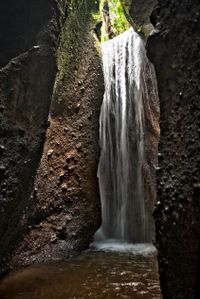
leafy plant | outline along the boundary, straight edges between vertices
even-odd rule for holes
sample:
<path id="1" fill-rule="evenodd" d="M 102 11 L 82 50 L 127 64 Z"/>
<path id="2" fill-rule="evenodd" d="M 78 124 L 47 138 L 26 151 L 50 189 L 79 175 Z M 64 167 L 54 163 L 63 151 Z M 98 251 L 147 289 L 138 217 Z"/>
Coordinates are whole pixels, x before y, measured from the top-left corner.
<path id="1" fill-rule="evenodd" d="M 130 24 L 127 18 L 130 2 L 130 0 L 101 0 L 100 3 L 100 12 L 102 13 L 104 6 L 106 2 L 109 8 L 109 13 L 110 25 L 114 36 L 118 35 L 123 32 L 130 28 Z M 105 23 L 102 28 L 102 41 L 105 41 L 109 39 L 108 32 L 106 32 Z"/>
<path id="2" fill-rule="evenodd" d="M 110 15 L 111 25 L 115 34 L 116 35 L 117 35 L 123 32 L 129 28 L 130 26 L 130 25 L 126 18 L 124 8 L 122 2 L 119 0 L 109 0 L 108 3 L 109 3 Z"/>

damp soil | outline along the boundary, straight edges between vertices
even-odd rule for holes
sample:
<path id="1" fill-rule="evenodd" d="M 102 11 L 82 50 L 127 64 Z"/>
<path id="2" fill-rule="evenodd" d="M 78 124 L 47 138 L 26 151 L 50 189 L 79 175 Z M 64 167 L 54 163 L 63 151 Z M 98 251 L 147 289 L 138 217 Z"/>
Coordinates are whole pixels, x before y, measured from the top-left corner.
<path id="1" fill-rule="evenodd" d="M 66 262 L 33 266 L 17 272 L 10 274 L 1 281 L 0 286 L 0 299 L 55 299 L 59 298 L 63 299 L 70 298 L 76 299 L 93 298 L 111 299 L 118 298 L 145 299 L 161 299 L 157 266 L 155 253 L 152 252 L 148 253 L 144 251 L 142 254 L 137 251 L 107 251 L 103 250 L 91 250 L 87 251 L 78 257 L 70 259 Z"/>

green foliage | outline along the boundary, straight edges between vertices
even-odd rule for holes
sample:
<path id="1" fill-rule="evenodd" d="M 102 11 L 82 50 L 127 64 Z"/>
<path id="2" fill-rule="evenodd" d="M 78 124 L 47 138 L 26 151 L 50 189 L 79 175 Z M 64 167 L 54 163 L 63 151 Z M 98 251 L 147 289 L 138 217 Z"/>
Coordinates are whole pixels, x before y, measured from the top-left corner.
<path id="1" fill-rule="evenodd" d="M 130 28 L 130 24 L 126 17 L 130 13 L 128 13 L 130 5 L 130 0 L 101 0 L 100 3 L 100 11 L 99 15 L 100 15 L 102 19 L 102 14 L 104 3 L 107 2 L 109 9 L 110 21 L 111 29 L 114 35 L 116 36 L 120 34 Z M 103 42 L 109 39 L 108 34 L 108 32 L 106 32 L 105 23 L 102 28 L 102 34 L 101 38 L 102 42 Z"/>
<path id="2" fill-rule="evenodd" d="M 125 31 L 129 28 L 130 28 L 130 25 L 126 18 L 124 8 L 122 1 L 118 0 L 109 0 L 108 2 L 110 11 L 110 15 L 111 25 L 113 29 L 114 34 L 117 35 Z"/>
<path id="3" fill-rule="evenodd" d="M 62 31 L 60 36 L 60 40 L 59 47 L 57 55 L 58 63 L 58 72 L 57 77 L 56 84 L 62 84 L 63 80 L 70 78 L 72 72 L 78 67 L 81 50 L 83 47 L 87 47 L 86 40 L 87 37 L 92 28 L 94 28 L 94 25 L 102 21 L 102 13 L 103 7 L 105 0 L 57 0 L 60 8 L 62 21 Z M 112 29 L 115 35 L 117 35 L 128 29 L 130 25 L 126 18 L 126 10 L 128 6 L 129 0 L 107 0 L 109 5 L 110 13 L 110 18 Z M 108 39 L 108 36 L 103 25 L 102 30 L 102 35 L 101 40 L 104 41 Z M 63 19 L 65 19 L 64 26 L 63 23 Z"/>

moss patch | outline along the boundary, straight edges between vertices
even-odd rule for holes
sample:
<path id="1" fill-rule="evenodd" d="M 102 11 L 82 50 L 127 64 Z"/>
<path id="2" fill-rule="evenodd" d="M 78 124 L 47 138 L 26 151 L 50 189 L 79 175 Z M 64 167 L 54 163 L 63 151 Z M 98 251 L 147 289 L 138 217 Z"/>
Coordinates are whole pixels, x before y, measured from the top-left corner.
<path id="1" fill-rule="evenodd" d="M 79 58 L 79 54 L 88 34 L 91 30 L 94 25 L 94 21 L 93 16 L 98 13 L 99 5 L 99 1 L 91 0 L 61 0 L 60 4 L 63 9 L 63 14 L 66 9 L 65 14 L 67 15 L 60 37 L 60 42 L 58 51 L 57 55 L 58 57 L 58 72 L 57 76 L 56 85 L 61 84 L 64 79 L 69 77 L 72 71 L 76 68 L 76 64 L 78 64 Z"/>
<path id="2" fill-rule="evenodd" d="M 130 25 L 126 18 L 125 14 L 125 10 L 123 4 L 120 0 L 110 0 L 108 1 L 109 5 L 110 15 L 111 25 L 113 29 L 114 34 L 117 35 L 125 31 L 129 28 L 130 28 Z"/>
<path id="3" fill-rule="evenodd" d="M 130 28 L 130 24 L 128 16 L 129 16 L 128 11 L 129 11 L 130 1 L 128 0 L 101 0 L 100 3 L 100 12 L 102 15 L 103 22 L 102 31 L 102 41 L 105 41 L 113 37 L 118 35 L 127 30 Z"/>

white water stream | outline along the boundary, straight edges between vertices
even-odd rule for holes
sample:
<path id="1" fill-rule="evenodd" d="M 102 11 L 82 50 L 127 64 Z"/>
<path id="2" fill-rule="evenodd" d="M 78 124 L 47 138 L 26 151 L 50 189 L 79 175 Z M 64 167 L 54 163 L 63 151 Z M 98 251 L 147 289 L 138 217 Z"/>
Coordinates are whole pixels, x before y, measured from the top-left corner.
<path id="1" fill-rule="evenodd" d="M 147 58 L 144 44 L 140 36 L 131 28 L 117 37 L 102 44 L 105 91 L 100 118 L 100 138 L 101 154 L 98 171 L 99 182 L 102 207 L 102 226 L 99 232 L 97 232 L 96 239 L 100 237 L 103 239 L 115 239 L 135 243 L 142 243 L 151 242 L 152 236 L 152 222 L 150 209 L 146 203 L 143 173 L 143 169 L 145 161 L 144 136 L 144 112 L 143 105 L 148 99 L 151 91 L 148 87 L 149 79 L 155 86 L 156 93 L 156 79 L 154 69 L 152 65 Z"/>

